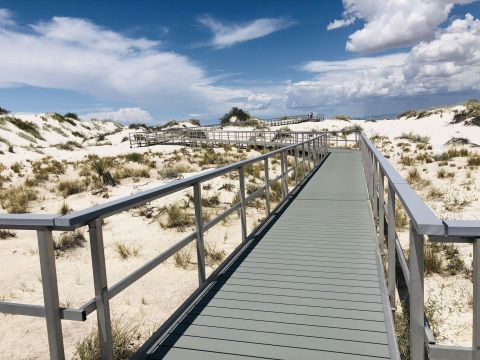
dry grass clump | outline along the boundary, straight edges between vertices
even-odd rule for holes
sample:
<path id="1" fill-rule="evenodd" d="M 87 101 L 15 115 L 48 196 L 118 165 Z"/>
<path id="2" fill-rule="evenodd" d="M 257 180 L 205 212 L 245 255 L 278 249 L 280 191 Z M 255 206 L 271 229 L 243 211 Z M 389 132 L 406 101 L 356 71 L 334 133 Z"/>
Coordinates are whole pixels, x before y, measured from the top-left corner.
<path id="1" fill-rule="evenodd" d="M 219 205 L 220 205 L 219 195 L 214 195 L 206 198 L 202 198 L 201 201 L 202 206 L 207 207 L 215 207 Z"/>
<path id="2" fill-rule="evenodd" d="M 469 150 L 465 148 L 459 148 L 461 149 L 453 148 L 449 148 L 448 150 L 438 154 L 433 155 L 434 160 L 437 161 L 447 161 L 457 157 L 467 157 L 471 154 Z"/>
<path id="3" fill-rule="evenodd" d="M 212 148 L 208 148 L 203 151 L 202 156 L 198 163 L 200 166 L 211 165 L 224 165 L 230 162 L 229 161 L 228 159 L 224 154 L 215 152 L 216 151 Z"/>
<path id="4" fill-rule="evenodd" d="M 49 179 L 49 175 L 53 174 L 56 175 L 64 174 L 66 170 L 64 163 L 60 162 L 49 157 L 45 157 L 40 160 L 32 163 L 32 171 L 36 180 L 41 181 L 46 181 Z"/>
<path id="5" fill-rule="evenodd" d="M 3 208 L 9 213 L 24 213 L 28 212 L 28 206 L 29 202 L 37 199 L 38 195 L 38 191 L 22 186 L 14 187 L 4 190 L 0 192 L 0 200 Z"/>
<path id="6" fill-rule="evenodd" d="M 69 231 L 61 233 L 54 241 L 54 249 L 59 253 L 60 253 L 80 247 L 82 247 L 86 241 L 85 237 L 84 237 L 83 233 L 78 230 L 73 231 Z"/>
<path id="7" fill-rule="evenodd" d="M 470 202 L 464 199 L 465 200 L 460 200 L 456 197 L 452 199 L 445 203 L 445 210 L 451 212 L 456 212 L 460 211 L 466 206 L 470 204 Z"/>
<path id="8" fill-rule="evenodd" d="M 144 161 L 144 154 L 136 152 L 132 152 L 125 155 L 124 156 L 125 160 L 127 161 L 141 163 Z"/>
<path id="9" fill-rule="evenodd" d="M 413 186 L 418 188 L 419 187 L 424 187 L 430 185 L 431 183 L 430 181 L 423 178 L 417 168 L 413 168 L 409 170 L 407 177 L 407 181 Z"/>
<path id="10" fill-rule="evenodd" d="M 247 176 L 253 176 L 253 177 L 258 179 L 262 179 L 262 175 L 261 175 L 264 170 L 264 166 L 262 163 L 259 163 L 255 164 L 251 164 L 244 166 L 244 174 Z"/>
<path id="11" fill-rule="evenodd" d="M 353 133 L 363 131 L 363 127 L 357 124 L 355 125 L 354 125 L 342 128 L 340 131 L 341 132 L 343 136 L 347 136 Z"/>
<path id="12" fill-rule="evenodd" d="M 407 155 L 401 155 L 400 160 L 399 158 L 399 163 L 404 165 L 407 166 L 413 166 L 415 163 L 415 159 Z"/>
<path id="13" fill-rule="evenodd" d="M 180 268 L 187 269 L 190 263 L 191 265 L 192 261 L 192 255 L 190 250 L 188 249 L 183 249 L 179 251 L 174 255 L 175 266 Z"/>
<path id="14" fill-rule="evenodd" d="M 65 197 L 83 192 L 87 190 L 87 186 L 85 182 L 80 180 L 65 180 L 58 183 L 58 189 L 62 194 Z"/>
<path id="15" fill-rule="evenodd" d="M 278 202 L 282 200 L 282 186 L 280 180 L 273 182 L 270 186 L 270 200 L 274 202 Z"/>
<path id="16" fill-rule="evenodd" d="M 442 200 L 445 194 L 439 189 L 434 187 L 431 187 L 427 193 L 427 198 L 431 200 Z"/>
<path id="17" fill-rule="evenodd" d="M 258 185 L 254 183 L 248 183 L 246 187 L 246 191 L 247 195 L 253 194 L 255 192 L 261 188 L 263 186 Z"/>
<path id="18" fill-rule="evenodd" d="M 335 115 L 334 119 L 339 120 L 346 121 L 350 121 L 352 118 L 350 116 L 346 115 L 338 114 L 340 115 Z"/>
<path id="19" fill-rule="evenodd" d="M 113 359 L 118 360 L 128 360 L 136 352 L 141 344 L 142 335 L 139 329 L 139 325 L 134 325 L 131 323 L 123 323 L 117 319 L 112 319 L 112 326 L 113 350 Z M 75 346 L 75 352 L 73 356 L 73 360 L 95 360 L 100 359 L 100 352 L 98 330 L 92 330 L 85 338 L 77 342 Z"/>
<path id="20" fill-rule="evenodd" d="M 467 161 L 467 165 L 470 166 L 480 166 L 480 156 L 476 155 L 474 155 L 470 157 L 469 158 Z"/>
<path id="21" fill-rule="evenodd" d="M 428 136 L 422 136 L 418 134 L 415 134 L 412 132 L 408 133 L 403 133 L 397 138 L 399 139 L 403 139 L 408 140 L 415 143 L 419 143 L 428 144 L 430 139 Z"/>
<path id="22" fill-rule="evenodd" d="M 442 258 L 440 253 L 441 251 L 441 246 L 437 243 L 425 242 L 424 259 L 424 272 L 428 275 L 441 273 L 442 269 Z"/>
<path id="23" fill-rule="evenodd" d="M 162 169 L 158 170 L 158 173 L 162 179 L 175 179 L 181 177 L 182 174 L 185 173 L 191 172 L 192 170 L 189 166 L 178 164 L 179 165 L 168 166 L 164 166 Z"/>
<path id="24" fill-rule="evenodd" d="M 61 215 L 65 215 L 71 212 L 72 210 L 66 202 L 64 202 L 60 208 L 59 210 L 59 214 Z"/>
<path id="25" fill-rule="evenodd" d="M 216 264 L 219 264 L 224 260 L 226 256 L 226 252 L 223 250 L 219 249 L 214 245 L 205 242 L 204 246 L 205 254 L 205 261 L 207 266 L 212 266 Z"/>
<path id="26" fill-rule="evenodd" d="M 79 143 L 75 141 L 66 141 L 68 142 L 64 143 L 57 144 L 54 146 L 61 150 L 72 151 L 79 148 L 83 148 L 83 146 Z"/>
<path id="27" fill-rule="evenodd" d="M 122 259 L 126 259 L 132 256 L 137 257 L 139 254 L 139 248 L 134 245 L 132 246 L 126 245 L 125 243 L 121 242 L 117 242 L 115 245 L 115 249 Z"/>
<path id="28" fill-rule="evenodd" d="M 10 238 L 16 237 L 16 233 L 10 230 L 6 229 L 0 229 L 0 239 L 3 240 Z"/>
<path id="29" fill-rule="evenodd" d="M 217 190 L 227 190 L 225 191 L 230 192 L 234 190 L 235 186 L 234 184 L 230 183 L 225 183 Z"/>
<path id="30" fill-rule="evenodd" d="M 150 172 L 149 168 L 145 167 L 139 168 L 121 167 L 117 167 L 113 174 L 113 177 L 118 180 L 118 179 L 131 178 L 141 178 L 139 177 L 145 178 L 149 178 L 150 176 Z"/>
<path id="31" fill-rule="evenodd" d="M 467 271 L 465 264 L 460 255 L 458 248 L 452 244 L 445 244 L 426 242 L 425 247 L 425 274 L 428 275 L 436 274 L 445 275 L 456 275 L 462 273 L 466 273 Z"/>
<path id="32" fill-rule="evenodd" d="M 425 152 L 423 152 L 418 154 L 417 153 L 416 159 L 417 161 L 421 161 L 427 163 L 432 163 L 434 160 L 431 155 Z"/>
<path id="33" fill-rule="evenodd" d="M 403 311 L 395 311 L 395 319 L 394 323 L 395 327 L 401 360 L 410 360 L 410 347 L 409 326 L 410 328 L 409 322 L 408 305 L 402 302 L 401 307 Z"/>
<path id="34" fill-rule="evenodd" d="M 405 230 L 408 227 L 409 221 L 408 217 L 403 207 L 398 200 L 395 203 L 395 222 L 396 230 L 399 231 Z"/>
<path id="35" fill-rule="evenodd" d="M 14 162 L 16 163 L 13 163 L 10 167 L 13 172 L 17 174 L 20 174 L 22 169 L 23 169 L 23 164 L 19 162 Z"/>
<path id="36" fill-rule="evenodd" d="M 167 228 L 175 228 L 180 231 L 185 231 L 187 227 L 195 225 L 195 219 L 193 215 L 189 213 L 183 208 L 176 204 L 172 204 L 174 205 L 169 206 L 166 211 L 167 217 L 166 221 L 161 225 Z"/>
<path id="37" fill-rule="evenodd" d="M 6 117 L 5 119 L 21 130 L 22 130 L 28 133 L 33 136 L 37 139 L 41 140 L 45 140 L 41 135 L 39 131 L 39 127 L 34 123 L 29 121 L 24 121 L 20 119 L 12 117 Z"/>
<path id="38" fill-rule="evenodd" d="M 453 178 L 455 177 L 455 173 L 451 172 L 447 172 L 444 168 L 441 168 L 437 170 L 437 178 L 444 179 L 449 178 Z"/>

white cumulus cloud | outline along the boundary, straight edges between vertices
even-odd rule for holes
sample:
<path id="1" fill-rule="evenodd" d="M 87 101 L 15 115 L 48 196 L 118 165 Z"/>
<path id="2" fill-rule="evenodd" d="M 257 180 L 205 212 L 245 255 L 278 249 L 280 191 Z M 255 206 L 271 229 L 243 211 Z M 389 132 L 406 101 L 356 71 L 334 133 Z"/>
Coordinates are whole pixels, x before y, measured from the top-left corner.
<path id="1" fill-rule="evenodd" d="M 255 20 L 251 22 L 239 24 L 228 24 L 215 19 L 208 15 L 197 18 L 199 22 L 209 28 L 213 34 L 213 38 L 210 43 L 213 47 L 220 48 L 225 48 L 240 43 L 260 38 L 294 25 L 294 22 L 283 18 L 263 18 Z"/>
<path id="2" fill-rule="evenodd" d="M 471 3 L 477 0 L 354 0 L 343 0 L 344 10 L 342 19 L 336 20 L 328 25 L 329 30 L 352 24 L 357 19 L 364 22 L 363 28 L 350 35 L 346 45 L 347 50 L 357 52 L 379 51 L 389 48 L 395 48 L 415 45 L 420 41 L 427 41 L 432 39 L 440 24 L 446 20 L 454 5 Z"/>
<path id="3" fill-rule="evenodd" d="M 480 21 L 468 13 L 463 19 L 456 19 L 445 29 L 437 32 L 433 41 L 419 43 L 408 52 L 372 57 L 367 57 L 338 61 L 313 61 L 303 65 L 302 70 L 315 74 L 312 79 L 290 84 L 287 90 L 287 107 L 296 109 L 355 103 L 380 98 L 402 98 L 419 95 L 442 94 L 461 92 L 474 92 L 480 90 Z"/>
<path id="4" fill-rule="evenodd" d="M 237 89 L 217 86 L 215 78 L 209 76 L 204 69 L 183 55 L 162 49 L 162 45 L 159 41 L 138 37 L 130 37 L 98 25 L 88 20 L 68 17 L 55 17 L 50 20 L 32 24 L 23 28 L 18 24 L 11 25 L 11 12 L 3 9 L 0 13 L 0 47 L 6 51 L 4 56 L 0 56 L 0 87 L 9 87 L 23 85 L 39 87 L 71 90 L 90 95 L 97 99 L 111 101 L 126 101 L 140 107 L 152 106 L 163 111 L 188 113 L 193 112 L 220 112 L 226 110 L 228 99 L 235 97 L 247 97 L 255 93 L 247 89 Z"/>
<path id="5" fill-rule="evenodd" d="M 142 122 L 149 122 L 153 120 L 153 118 L 149 112 L 140 108 L 136 107 L 130 108 L 121 108 L 115 111 L 104 111 L 85 114 L 80 116 L 82 119 L 89 120 L 93 119 L 104 120 L 111 120 L 123 123 Z"/>

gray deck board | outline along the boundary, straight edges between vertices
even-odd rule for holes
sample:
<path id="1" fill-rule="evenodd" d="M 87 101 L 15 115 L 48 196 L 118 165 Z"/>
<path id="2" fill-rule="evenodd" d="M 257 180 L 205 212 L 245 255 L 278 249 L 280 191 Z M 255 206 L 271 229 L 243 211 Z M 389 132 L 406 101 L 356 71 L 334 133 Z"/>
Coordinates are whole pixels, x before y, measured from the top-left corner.
<path id="1" fill-rule="evenodd" d="M 375 234 L 359 152 L 337 152 L 331 154 L 322 166 L 261 239 L 215 280 L 212 286 L 177 323 L 150 354 L 151 359 L 328 359 L 334 360 L 353 359 L 392 358 L 386 322 L 386 306 L 382 298 L 375 244 Z"/>

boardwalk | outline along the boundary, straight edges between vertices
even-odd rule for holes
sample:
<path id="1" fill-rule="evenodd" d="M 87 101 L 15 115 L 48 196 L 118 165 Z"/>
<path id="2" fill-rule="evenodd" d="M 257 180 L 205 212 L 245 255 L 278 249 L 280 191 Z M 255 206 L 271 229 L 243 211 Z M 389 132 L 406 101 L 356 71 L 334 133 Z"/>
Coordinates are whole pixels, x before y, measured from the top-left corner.
<path id="1" fill-rule="evenodd" d="M 242 359 L 251 358 L 274 359 L 397 359 L 389 307 L 385 295 L 382 270 L 375 244 L 375 233 L 361 160 L 360 152 L 333 152 L 322 166 L 266 233 L 247 248 L 236 261 L 217 277 L 208 291 L 204 293 L 150 351 L 149 359 Z"/>

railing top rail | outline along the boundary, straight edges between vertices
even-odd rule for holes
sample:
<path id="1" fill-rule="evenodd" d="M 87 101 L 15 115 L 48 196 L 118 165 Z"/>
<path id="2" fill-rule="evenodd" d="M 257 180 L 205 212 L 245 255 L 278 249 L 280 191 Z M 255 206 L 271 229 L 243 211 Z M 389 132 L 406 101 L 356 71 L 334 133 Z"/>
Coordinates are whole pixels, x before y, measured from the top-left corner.
<path id="1" fill-rule="evenodd" d="M 54 227 L 54 219 L 59 215 L 49 214 L 0 214 L 0 228 L 8 228 L 12 229 L 16 228 L 21 229 L 27 229 L 34 230 L 47 227 Z"/>
<path id="2" fill-rule="evenodd" d="M 199 174 L 177 181 L 124 197 L 82 210 L 73 212 L 64 216 L 36 214 L 0 214 L 0 228 L 10 228 L 33 229 L 48 227 L 59 230 L 73 229 L 84 225 L 96 218 L 104 218 L 129 209 L 189 187 L 198 182 L 203 182 L 222 175 L 244 166 L 258 162 L 307 143 L 325 136 L 324 133 L 305 141 L 285 146 L 265 154 L 260 155 L 253 158 L 234 163 Z"/>

